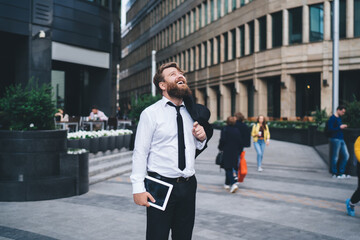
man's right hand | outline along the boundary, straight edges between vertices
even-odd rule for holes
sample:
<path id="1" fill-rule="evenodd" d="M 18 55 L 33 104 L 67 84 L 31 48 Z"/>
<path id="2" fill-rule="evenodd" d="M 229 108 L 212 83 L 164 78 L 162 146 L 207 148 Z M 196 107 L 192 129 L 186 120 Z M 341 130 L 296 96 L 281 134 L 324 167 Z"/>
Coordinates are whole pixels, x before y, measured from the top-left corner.
<path id="1" fill-rule="evenodd" d="M 343 129 L 348 127 L 347 124 L 344 124 L 340 125 L 340 128 Z"/>
<path id="2" fill-rule="evenodd" d="M 150 206 L 148 202 L 148 197 L 150 200 L 150 201 L 154 203 L 155 201 L 155 200 L 150 193 L 146 192 L 142 192 L 144 193 L 139 193 L 133 194 L 133 198 L 135 203 L 138 205 L 149 207 Z"/>

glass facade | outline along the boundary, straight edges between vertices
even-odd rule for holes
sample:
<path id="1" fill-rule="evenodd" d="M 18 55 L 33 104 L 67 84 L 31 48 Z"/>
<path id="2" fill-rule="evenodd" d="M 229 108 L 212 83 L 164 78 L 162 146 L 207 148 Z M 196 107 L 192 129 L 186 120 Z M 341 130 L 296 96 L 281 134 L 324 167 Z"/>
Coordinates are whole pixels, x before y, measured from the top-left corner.
<path id="1" fill-rule="evenodd" d="M 289 44 L 301 43 L 302 41 L 302 7 L 297 7 L 299 8 L 290 9 L 289 12 Z"/>
<path id="2" fill-rule="evenodd" d="M 323 4 L 318 4 L 314 5 L 311 5 L 309 8 L 309 12 L 310 12 L 309 16 L 310 20 L 309 37 L 310 42 L 321 41 L 323 40 L 324 19 L 323 16 L 324 12 L 323 11 Z"/>
<path id="3" fill-rule="evenodd" d="M 237 46 L 236 41 L 236 31 L 234 28 L 232 31 L 231 29 L 232 43 L 232 54 L 231 59 L 235 59 L 236 57 L 236 44 Z"/>
<path id="4" fill-rule="evenodd" d="M 228 40 L 228 33 L 224 33 L 223 37 L 224 35 L 224 60 L 227 61 L 229 60 L 228 55 L 228 45 L 229 47 Z"/>

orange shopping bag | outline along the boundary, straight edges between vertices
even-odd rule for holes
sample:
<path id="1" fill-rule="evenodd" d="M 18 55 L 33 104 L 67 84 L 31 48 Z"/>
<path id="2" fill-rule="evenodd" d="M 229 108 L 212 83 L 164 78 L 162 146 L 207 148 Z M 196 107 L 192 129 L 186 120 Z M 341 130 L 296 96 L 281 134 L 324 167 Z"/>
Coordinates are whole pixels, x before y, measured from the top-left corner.
<path id="1" fill-rule="evenodd" d="M 238 170 L 238 182 L 243 182 L 245 177 L 247 173 L 247 166 L 245 158 L 245 151 L 242 151 L 240 155 L 240 162 Z"/>

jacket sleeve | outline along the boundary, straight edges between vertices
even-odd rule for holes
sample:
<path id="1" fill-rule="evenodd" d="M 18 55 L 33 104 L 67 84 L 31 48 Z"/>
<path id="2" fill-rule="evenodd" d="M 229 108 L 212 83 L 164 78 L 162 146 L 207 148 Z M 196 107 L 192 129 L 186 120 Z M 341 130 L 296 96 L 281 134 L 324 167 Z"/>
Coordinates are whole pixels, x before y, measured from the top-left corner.
<path id="1" fill-rule="evenodd" d="M 251 135 L 252 137 L 256 137 L 258 134 L 256 130 L 257 123 L 256 125 L 255 123 L 252 127 Z"/>
<path id="2" fill-rule="evenodd" d="M 354 152 L 356 157 L 359 163 L 360 161 L 360 136 L 359 136 L 356 141 L 354 145 Z"/>

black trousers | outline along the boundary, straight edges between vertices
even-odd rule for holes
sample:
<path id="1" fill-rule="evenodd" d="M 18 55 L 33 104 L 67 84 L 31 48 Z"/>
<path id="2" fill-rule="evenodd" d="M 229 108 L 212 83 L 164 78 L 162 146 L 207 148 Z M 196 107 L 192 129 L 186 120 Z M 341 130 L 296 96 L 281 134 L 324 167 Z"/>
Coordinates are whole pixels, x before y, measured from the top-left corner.
<path id="1" fill-rule="evenodd" d="M 146 240 L 168 240 L 170 230 L 171 228 L 171 235 L 173 240 L 191 240 L 194 225 L 195 215 L 195 206 L 197 181 L 194 175 L 187 181 L 179 182 L 167 181 L 173 185 L 173 189 L 166 208 L 165 211 L 152 207 L 147 207 L 147 223 Z"/>
<path id="2" fill-rule="evenodd" d="M 360 164 L 358 161 L 357 165 L 357 169 L 358 181 L 358 187 L 357 189 L 353 194 L 351 198 L 351 203 L 355 204 L 359 202 L 360 200 Z"/>

